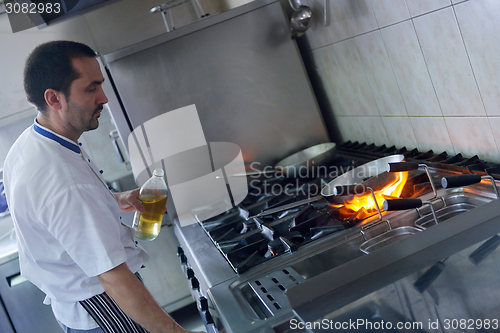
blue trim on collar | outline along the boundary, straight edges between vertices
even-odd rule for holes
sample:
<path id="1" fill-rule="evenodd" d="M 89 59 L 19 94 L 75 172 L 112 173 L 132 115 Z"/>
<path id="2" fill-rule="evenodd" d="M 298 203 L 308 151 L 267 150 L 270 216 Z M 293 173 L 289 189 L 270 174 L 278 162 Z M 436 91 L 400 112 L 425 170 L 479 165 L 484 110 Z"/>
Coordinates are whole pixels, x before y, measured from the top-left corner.
<path id="1" fill-rule="evenodd" d="M 33 126 L 34 130 L 38 133 L 47 138 L 53 140 L 57 142 L 66 148 L 70 149 L 71 150 L 76 153 L 80 154 L 80 149 L 78 145 L 69 142 L 46 130 L 40 127 L 35 123 Z"/>

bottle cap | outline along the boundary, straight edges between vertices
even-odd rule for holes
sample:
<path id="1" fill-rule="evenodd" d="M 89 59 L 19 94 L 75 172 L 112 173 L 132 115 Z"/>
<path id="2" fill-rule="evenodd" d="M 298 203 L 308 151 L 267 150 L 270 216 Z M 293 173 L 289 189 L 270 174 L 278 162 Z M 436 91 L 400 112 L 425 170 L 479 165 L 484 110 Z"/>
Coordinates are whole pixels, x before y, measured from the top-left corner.
<path id="1" fill-rule="evenodd" d="M 153 173 L 154 176 L 162 177 L 164 176 L 164 172 L 163 169 L 155 169 Z"/>

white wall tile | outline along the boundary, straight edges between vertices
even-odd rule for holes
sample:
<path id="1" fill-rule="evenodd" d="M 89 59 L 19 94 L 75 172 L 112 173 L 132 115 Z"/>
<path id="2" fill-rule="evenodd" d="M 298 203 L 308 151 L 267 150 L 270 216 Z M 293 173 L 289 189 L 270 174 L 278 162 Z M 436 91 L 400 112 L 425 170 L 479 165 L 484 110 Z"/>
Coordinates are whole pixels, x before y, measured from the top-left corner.
<path id="1" fill-rule="evenodd" d="M 446 117 L 445 120 L 452 143 L 455 149 L 456 153 L 461 153 L 465 157 L 470 157 L 477 155 L 482 159 L 495 162 L 500 162 L 500 157 L 499 153 L 490 124 L 487 117 Z"/>
<path id="2" fill-rule="evenodd" d="M 420 151 L 424 152 L 431 150 L 438 154 L 445 150 L 450 155 L 454 155 L 455 153 L 445 122 L 443 117 L 410 117 L 410 119 L 418 145 Z"/>
<path id="3" fill-rule="evenodd" d="M 382 36 L 398 82 L 406 107 L 409 116 L 442 116 L 436 96 L 424 59 L 413 25 L 411 21 L 406 21 L 389 27 L 381 29 Z"/>
<path id="4" fill-rule="evenodd" d="M 360 127 L 364 135 L 365 142 L 369 143 L 373 143 L 379 145 L 388 144 L 389 142 L 387 135 L 387 132 L 381 117 L 377 116 L 373 117 L 374 116 L 368 116 L 366 117 L 357 117 L 356 125 Z"/>
<path id="5" fill-rule="evenodd" d="M 336 116 L 349 114 L 350 106 L 348 103 L 347 97 L 349 94 L 349 88 L 344 77 L 344 75 L 333 50 L 333 46 L 329 46 L 312 51 L 312 57 L 319 77 L 323 85 L 328 100 L 335 115 Z"/>
<path id="6" fill-rule="evenodd" d="M 500 117 L 488 117 L 488 118 L 492 131 L 496 144 L 498 150 L 500 151 Z M 500 161 L 500 157 L 499 158 L 498 156 L 497 161 Z"/>
<path id="7" fill-rule="evenodd" d="M 380 33 L 379 31 L 375 31 L 353 38 L 356 45 L 364 66 L 366 74 L 374 96 L 378 109 L 380 115 L 385 116 L 396 116 L 394 115 L 406 116 L 407 114 L 405 106 L 388 56 Z"/>
<path id="8" fill-rule="evenodd" d="M 336 84 L 345 84 L 344 97 L 347 104 L 348 110 L 344 110 L 343 114 L 352 115 L 379 115 L 376 103 L 360 57 L 358 53 L 354 39 L 348 39 L 348 40 L 333 44 L 333 49 L 335 53 L 338 63 L 343 74 L 342 82 Z"/>
<path id="9" fill-rule="evenodd" d="M 454 6 L 458 21 L 479 88 L 480 93 L 483 100 L 487 115 L 500 115 L 500 63 L 498 59 L 500 52 L 500 28 L 498 25 L 500 9 L 500 2 L 493 0 L 480 0 L 476 1 L 467 1 Z"/>
<path id="10" fill-rule="evenodd" d="M 310 28 L 306 31 L 305 36 L 307 40 L 306 47 L 310 49 L 314 49 L 334 43 L 363 33 L 377 29 L 377 23 L 369 0 L 333 0 L 327 1 L 328 7 L 327 13 L 328 19 L 328 24 L 325 28 L 323 17 L 323 1 L 309 0 L 301 0 L 301 3 L 310 7 L 315 18 Z"/>
<path id="11" fill-rule="evenodd" d="M 377 145 L 387 144 L 389 142 L 382 118 L 377 116 L 358 117 L 348 116 L 341 116 L 336 118 L 338 127 L 340 131 L 343 142 L 350 140 L 353 142 L 357 141 L 359 142 L 374 143 Z"/>
<path id="12" fill-rule="evenodd" d="M 407 2 L 408 8 L 412 17 L 420 15 L 451 5 L 451 0 L 406 0 Z"/>
<path id="13" fill-rule="evenodd" d="M 449 7 L 441 10 L 413 19 L 415 28 L 438 99 L 442 112 L 444 116 L 482 116 L 486 115 L 474 76 L 458 26 L 453 9 Z"/>
<path id="14" fill-rule="evenodd" d="M 396 23 L 403 21 L 410 18 L 410 14 L 405 0 L 371 0 L 372 5 L 375 17 L 376 17 L 378 25 L 380 28 Z"/>
<path id="15" fill-rule="evenodd" d="M 370 0 L 342 0 L 345 1 L 347 10 L 345 11 L 351 34 L 349 37 L 351 37 L 374 30 L 378 28 L 377 22 L 371 5 Z"/>
<path id="16" fill-rule="evenodd" d="M 358 125 L 358 121 L 361 117 L 347 116 L 337 116 L 336 119 L 339 131 L 343 142 L 349 141 L 349 140 L 353 142 L 357 141 L 361 143 L 367 141 L 366 132 L 362 130 L 362 128 Z"/>
<path id="17" fill-rule="evenodd" d="M 409 150 L 417 148 L 417 142 L 411 122 L 409 117 L 383 117 L 382 120 L 386 131 L 386 135 L 388 140 L 388 145 L 394 145 L 398 148 L 406 147 Z"/>

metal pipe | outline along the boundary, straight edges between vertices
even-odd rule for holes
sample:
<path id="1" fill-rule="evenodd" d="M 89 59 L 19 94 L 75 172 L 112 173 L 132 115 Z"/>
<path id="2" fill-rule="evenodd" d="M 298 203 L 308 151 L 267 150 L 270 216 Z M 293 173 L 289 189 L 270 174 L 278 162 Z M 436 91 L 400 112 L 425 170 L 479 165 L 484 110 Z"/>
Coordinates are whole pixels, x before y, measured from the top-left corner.
<path id="1" fill-rule="evenodd" d="M 161 12 L 167 31 L 167 32 L 171 32 L 170 31 L 167 21 L 165 14 L 165 13 L 162 9 Z"/>

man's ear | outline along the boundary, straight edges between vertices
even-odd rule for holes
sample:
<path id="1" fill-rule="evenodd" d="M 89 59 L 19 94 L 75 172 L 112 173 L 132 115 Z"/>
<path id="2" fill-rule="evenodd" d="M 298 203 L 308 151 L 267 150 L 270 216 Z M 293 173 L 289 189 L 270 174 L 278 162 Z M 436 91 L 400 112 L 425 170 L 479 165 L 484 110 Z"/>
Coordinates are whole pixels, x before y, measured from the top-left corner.
<path id="1" fill-rule="evenodd" d="M 53 89 L 47 89 L 44 94 L 44 96 L 45 100 L 49 107 L 53 108 L 54 109 L 59 110 L 61 109 L 64 102 L 65 102 L 65 98 L 63 93 L 55 90 Z"/>

